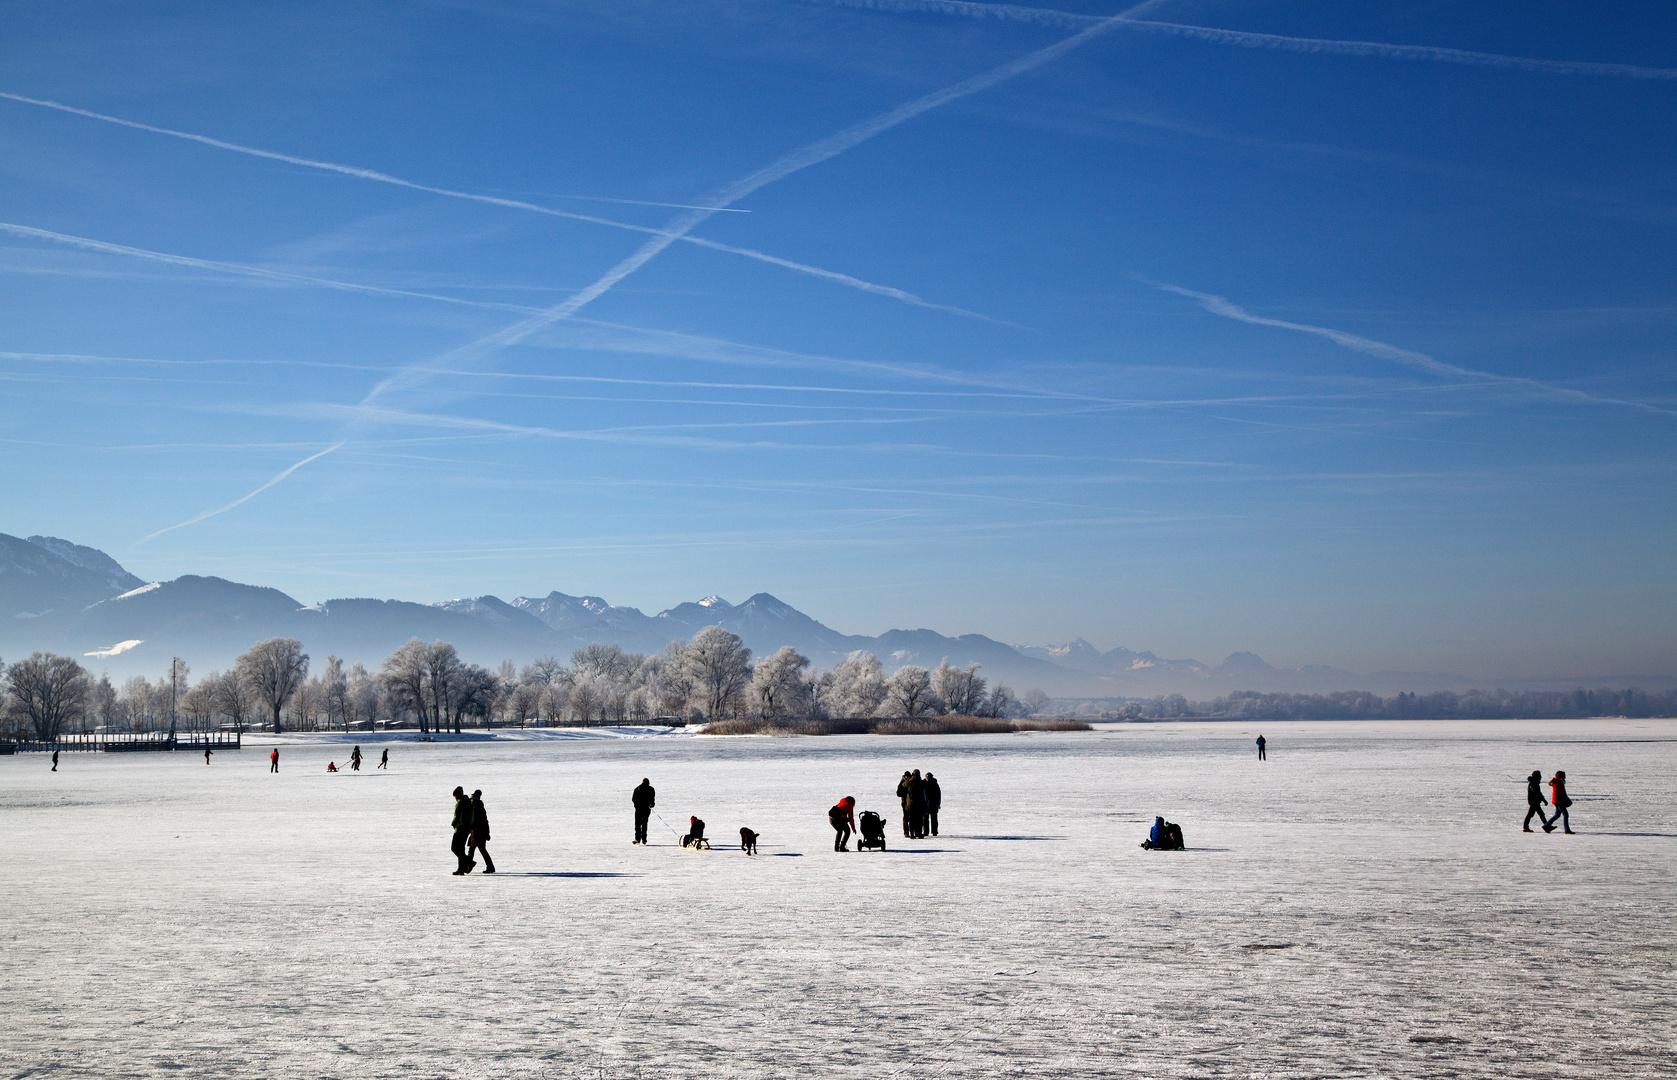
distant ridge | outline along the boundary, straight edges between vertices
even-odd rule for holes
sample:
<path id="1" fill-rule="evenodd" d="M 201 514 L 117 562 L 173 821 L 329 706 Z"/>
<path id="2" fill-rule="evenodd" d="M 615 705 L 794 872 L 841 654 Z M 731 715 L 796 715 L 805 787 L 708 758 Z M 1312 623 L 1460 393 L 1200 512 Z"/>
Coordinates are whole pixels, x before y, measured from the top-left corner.
<path id="1" fill-rule="evenodd" d="M 1056 646 L 1012 646 L 976 633 L 951 637 L 930 629 L 893 629 L 874 636 L 842 634 L 765 591 L 735 605 L 715 594 L 652 614 L 590 595 L 518 596 L 509 602 L 490 595 L 428 603 L 351 597 L 306 606 L 281 591 L 197 574 L 149 584 L 97 549 L 53 537 L 0 535 L 0 657 L 14 658 L 40 648 L 65 653 L 116 676 L 159 673 L 178 654 L 199 673 L 226 668 L 250 643 L 271 636 L 297 637 L 318 663 L 329 653 L 376 669 L 385 656 L 411 637 L 452 641 L 465 657 L 490 667 L 507 658 L 521 665 L 546 654 L 563 658 L 589 643 L 616 644 L 629 651 L 652 653 L 711 624 L 736 632 L 759 657 L 791 645 L 823 670 L 857 649 L 874 653 L 888 672 L 905 665 L 980 664 L 983 675 L 1023 693 L 1036 688 L 1059 698 L 1129 698 L 1176 694 L 1201 700 L 1237 690 L 1309 693 L 1364 689 L 1380 693 L 1470 688 L 1472 682 L 1457 675 L 1388 671 L 1362 676 L 1328 667 L 1274 668 L 1252 652 L 1234 652 L 1216 666 L 1121 647 L 1103 652 L 1081 638 Z M 1545 688 L 1618 685 L 1677 686 L 1677 678 L 1525 680 Z"/>

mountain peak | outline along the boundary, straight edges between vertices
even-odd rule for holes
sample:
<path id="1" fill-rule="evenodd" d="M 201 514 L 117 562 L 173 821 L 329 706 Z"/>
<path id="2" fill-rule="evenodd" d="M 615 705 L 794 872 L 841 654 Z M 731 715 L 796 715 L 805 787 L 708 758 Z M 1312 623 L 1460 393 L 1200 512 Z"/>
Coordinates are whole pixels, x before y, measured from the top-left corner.
<path id="1" fill-rule="evenodd" d="M 702 607 L 728 609 L 733 606 L 719 596 L 712 594 L 698 601 L 697 604 Z"/>

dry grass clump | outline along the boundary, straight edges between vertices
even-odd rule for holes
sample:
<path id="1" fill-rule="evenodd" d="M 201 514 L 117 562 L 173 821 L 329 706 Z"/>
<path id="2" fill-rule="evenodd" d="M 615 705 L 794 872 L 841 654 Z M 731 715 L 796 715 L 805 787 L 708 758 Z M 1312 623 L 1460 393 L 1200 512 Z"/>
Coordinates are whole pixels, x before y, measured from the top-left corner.
<path id="1" fill-rule="evenodd" d="M 1011 720 L 979 717 L 949 716 L 910 718 L 845 718 L 825 720 L 775 720 L 740 718 L 714 722 L 701 729 L 706 735 L 768 735 L 775 736 L 863 734 L 912 735 L 939 734 L 989 734 L 1036 730 L 1045 731 L 1091 731 L 1087 723 L 1074 720 Z"/>

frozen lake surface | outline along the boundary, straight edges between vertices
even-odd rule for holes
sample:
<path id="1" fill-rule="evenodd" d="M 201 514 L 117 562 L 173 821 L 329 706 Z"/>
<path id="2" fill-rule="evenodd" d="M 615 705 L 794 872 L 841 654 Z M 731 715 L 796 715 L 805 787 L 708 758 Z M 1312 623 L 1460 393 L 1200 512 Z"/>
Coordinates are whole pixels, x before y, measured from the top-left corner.
<path id="1" fill-rule="evenodd" d="M 1677 1064 L 1677 721 L 1119 725 L 1092 732 L 938 737 L 706 738 L 682 734 L 419 743 L 358 736 L 369 761 L 361 774 L 326 774 L 349 750 L 341 738 L 255 736 L 207 766 L 192 754 L 65 754 L 56 775 L 43 754 L 0 758 L 0 813 L 11 842 L 0 953 L 0 1076 L 473 1077 L 1674 1077 Z M 499 875 L 450 877 L 449 792 L 483 788 Z M 941 837 L 903 843 L 893 791 L 904 768 L 932 769 L 944 787 Z M 1521 833 L 1525 774 L 1567 770 L 1576 836 Z M 889 817 L 890 852 L 834 854 L 824 811 L 845 793 Z M 717 850 L 684 852 L 655 817 L 651 848 L 632 847 L 629 791 L 649 775 L 665 821 L 704 817 Z M 1183 824 L 1190 851 L 1149 854 L 1137 846 L 1155 812 Z M 760 858 L 734 849 L 742 823 L 762 833 Z M 282 773 L 269 775 L 268 747 L 282 745 Z M 393 746 L 389 772 L 370 771 L 384 745 Z M 1268 736 L 1271 760 L 1257 763 L 1252 739 Z"/>

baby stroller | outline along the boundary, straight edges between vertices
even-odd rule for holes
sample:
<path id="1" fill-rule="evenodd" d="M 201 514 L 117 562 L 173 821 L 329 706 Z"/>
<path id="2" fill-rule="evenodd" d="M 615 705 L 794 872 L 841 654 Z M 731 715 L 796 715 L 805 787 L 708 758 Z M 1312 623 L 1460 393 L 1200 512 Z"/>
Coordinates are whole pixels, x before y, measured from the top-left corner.
<path id="1" fill-rule="evenodd" d="M 880 815 L 871 811 L 863 811 L 859 819 L 860 837 L 858 841 L 858 851 L 872 849 L 886 851 L 885 828 L 886 822 Z"/>

